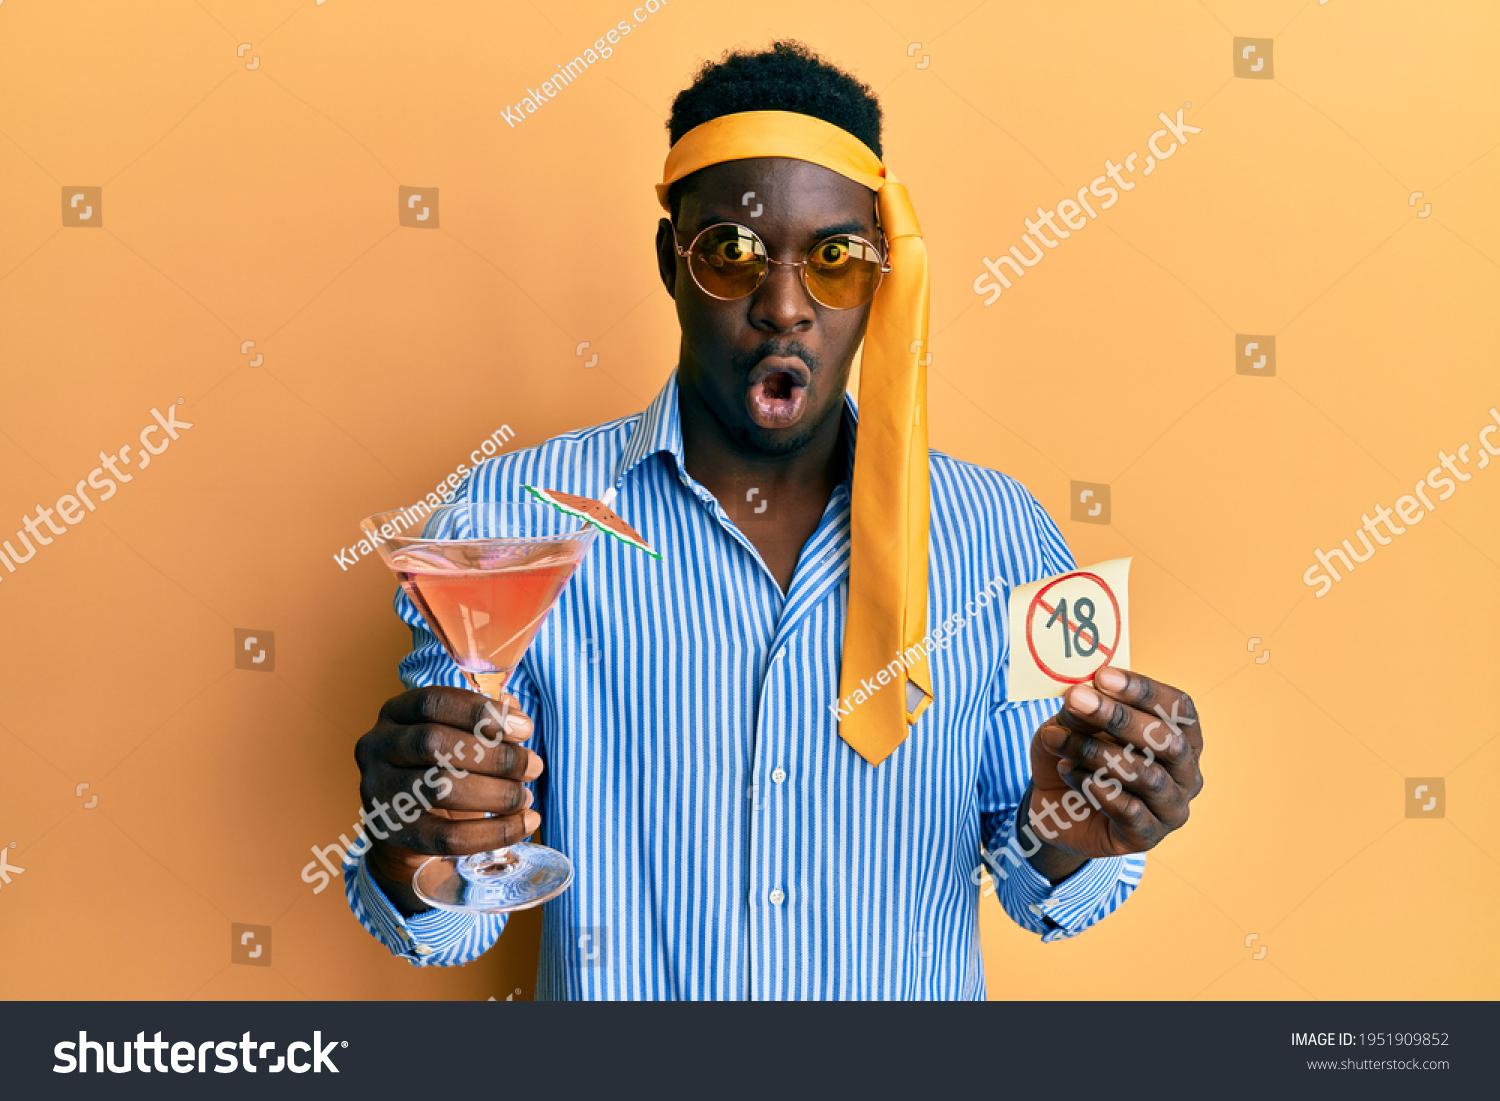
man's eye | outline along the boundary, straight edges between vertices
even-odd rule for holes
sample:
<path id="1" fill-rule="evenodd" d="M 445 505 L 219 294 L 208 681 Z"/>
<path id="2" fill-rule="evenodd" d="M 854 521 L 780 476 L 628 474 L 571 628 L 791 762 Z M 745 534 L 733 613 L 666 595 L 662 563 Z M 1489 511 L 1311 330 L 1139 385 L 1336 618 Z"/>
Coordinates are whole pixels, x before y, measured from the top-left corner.
<path id="1" fill-rule="evenodd" d="M 754 254 L 743 242 L 736 240 L 731 240 L 722 243 L 715 249 L 711 257 L 716 266 L 720 264 L 741 264 L 754 260 Z"/>
<path id="2" fill-rule="evenodd" d="M 829 267 L 837 267 L 846 263 L 849 257 L 849 249 L 847 243 L 840 241 L 828 241 L 819 246 L 817 254 L 818 263 L 822 266 Z"/>

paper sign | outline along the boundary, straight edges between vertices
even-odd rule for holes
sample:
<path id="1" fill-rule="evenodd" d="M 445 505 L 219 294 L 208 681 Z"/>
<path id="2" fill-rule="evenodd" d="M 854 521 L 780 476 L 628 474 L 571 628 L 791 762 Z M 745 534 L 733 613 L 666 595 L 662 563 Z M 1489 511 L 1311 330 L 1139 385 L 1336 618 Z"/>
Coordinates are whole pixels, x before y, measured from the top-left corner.
<path id="1" fill-rule="evenodd" d="M 1009 600 L 1010 651 L 1007 699 L 1012 702 L 1059 697 L 1072 685 L 1087 682 L 1105 665 L 1129 668 L 1128 585 L 1129 558 L 1119 558 L 1034 582 L 1012 590 Z"/>

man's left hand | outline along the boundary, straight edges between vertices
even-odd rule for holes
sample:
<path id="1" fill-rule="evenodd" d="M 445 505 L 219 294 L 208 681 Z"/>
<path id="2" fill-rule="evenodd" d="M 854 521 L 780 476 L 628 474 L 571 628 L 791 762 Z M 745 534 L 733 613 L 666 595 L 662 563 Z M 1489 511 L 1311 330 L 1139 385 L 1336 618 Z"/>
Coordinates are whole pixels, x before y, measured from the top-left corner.
<path id="1" fill-rule="evenodd" d="M 1039 728 L 1030 745 L 1033 777 L 1030 817 L 1037 839 L 1076 858 L 1109 857 L 1148 850 L 1188 820 L 1190 802 L 1204 787 L 1199 764 L 1203 742 L 1197 711 L 1185 692 L 1134 672 L 1107 667 L 1096 674 L 1091 685 L 1078 685 L 1068 690 L 1063 708 Z"/>

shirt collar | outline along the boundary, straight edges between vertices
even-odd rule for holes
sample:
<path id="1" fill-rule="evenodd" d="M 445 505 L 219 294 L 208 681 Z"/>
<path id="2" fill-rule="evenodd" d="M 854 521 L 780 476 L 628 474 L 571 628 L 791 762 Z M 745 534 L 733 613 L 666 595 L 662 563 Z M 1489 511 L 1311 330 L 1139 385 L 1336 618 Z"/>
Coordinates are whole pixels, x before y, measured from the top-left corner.
<path id="1" fill-rule="evenodd" d="M 680 478 L 686 480 L 685 457 L 679 403 L 678 371 L 674 368 L 662 389 L 644 412 L 626 444 L 616 471 L 614 485 L 618 488 L 630 473 L 645 460 L 658 453 L 667 453 L 675 462 Z M 846 390 L 843 413 L 848 442 L 844 488 L 852 482 L 855 437 L 857 422 L 857 406 L 852 396 Z"/>

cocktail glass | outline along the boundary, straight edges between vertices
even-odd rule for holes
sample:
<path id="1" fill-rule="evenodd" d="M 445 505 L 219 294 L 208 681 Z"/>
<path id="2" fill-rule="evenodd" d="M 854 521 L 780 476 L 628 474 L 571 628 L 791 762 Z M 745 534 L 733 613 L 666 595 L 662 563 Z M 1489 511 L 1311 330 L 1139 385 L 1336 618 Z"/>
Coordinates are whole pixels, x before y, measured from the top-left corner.
<path id="1" fill-rule="evenodd" d="M 597 529 L 538 501 L 451 504 L 383 512 L 363 520 L 361 527 L 475 692 L 497 701 L 556 599 L 593 542 Z M 565 855 L 540 844 L 523 842 L 495 850 L 457 857 L 434 857 L 420 865 L 412 889 L 426 904 L 446 911 L 503 913 L 535 907 L 562 893 L 573 880 L 573 865 Z M 452 818 L 481 817 L 476 812 L 445 812 Z M 496 729 L 480 736 L 497 740 L 504 731 Z"/>

